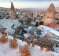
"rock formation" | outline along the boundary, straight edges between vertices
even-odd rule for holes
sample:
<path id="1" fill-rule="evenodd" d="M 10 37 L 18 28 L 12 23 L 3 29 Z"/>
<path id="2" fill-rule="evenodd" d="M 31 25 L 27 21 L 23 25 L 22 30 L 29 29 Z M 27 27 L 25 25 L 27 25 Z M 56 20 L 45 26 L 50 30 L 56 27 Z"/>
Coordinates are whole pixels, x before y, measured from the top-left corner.
<path id="1" fill-rule="evenodd" d="M 12 2 L 11 3 L 11 7 L 9 13 L 10 19 L 15 19 L 16 18 L 15 14 L 16 15 L 14 6 Z"/>
<path id="2" fill-rule="evenodd" d="M 55 12 L 55 7 L 53 3 L 51 3 L 49 7 L 46 12 L 46 13 L 44 17 L 44 23 L 49 23 L 54 22 L 54 18 Z"/>

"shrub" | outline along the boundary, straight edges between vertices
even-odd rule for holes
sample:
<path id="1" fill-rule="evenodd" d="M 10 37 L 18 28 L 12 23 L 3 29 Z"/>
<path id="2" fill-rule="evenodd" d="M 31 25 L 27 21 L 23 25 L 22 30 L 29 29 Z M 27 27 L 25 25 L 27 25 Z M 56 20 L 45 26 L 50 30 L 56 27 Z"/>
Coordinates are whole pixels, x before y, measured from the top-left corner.
<path id="1" fill-rule="evenodd" d="M 23 23 L 23 20 L 19 20 L 20 23 Z"/>
<path id="2" fill-rule="evenodd" d="M 44 23 L 45 22 L 41 21 L 40 20 L 39 25 L 43 25 Z"/>
<path id="3" fill-rule="evenodd" d="M 15 37 L 13 40 L 9 40 L 9 47 L 12 48 L 16 48 L 18 44 L 17 43 L 17 39 Z"/>
<path id="4" fill-rule="evenodd" d="M 15 32 L 15 34 L 18 34 L 23 28 L 23 26 L 19 26 L 19 28 L 18 26 Z"/>

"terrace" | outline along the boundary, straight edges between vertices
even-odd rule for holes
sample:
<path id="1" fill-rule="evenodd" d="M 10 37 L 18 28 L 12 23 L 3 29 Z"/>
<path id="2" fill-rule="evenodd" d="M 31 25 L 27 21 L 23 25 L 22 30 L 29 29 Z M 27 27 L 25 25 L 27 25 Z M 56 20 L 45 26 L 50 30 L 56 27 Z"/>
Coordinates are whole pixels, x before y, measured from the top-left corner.
<path id="1" fill-rule="evenodd" d="M 5 37 L 1 38 L 0 39 L 0 55 L 3 56 L 59 56 L 59 54 L 56 53 L 51 51 L 46 50 L 46 48 L 43 48 L 41 51 L 41 47 L 37 45 L 32 46 L 32 44 L 28 45 L 27 42 L 20 40 L 16 38 L 12 38 L 14 37 L 10 35 L 7 36 L 8 42 L 6 39 L 6 34 L 5 36 L 3 32 L 3 36 Z M 6 41 L 1 41 L 3 40 L 2 39 L 7 41 L 5 42 Z M 14 44 L 18 43 L 17 44 L 17 45 Z M 10 43 L 10 41 L 11 41 L 11 42 Z"/>

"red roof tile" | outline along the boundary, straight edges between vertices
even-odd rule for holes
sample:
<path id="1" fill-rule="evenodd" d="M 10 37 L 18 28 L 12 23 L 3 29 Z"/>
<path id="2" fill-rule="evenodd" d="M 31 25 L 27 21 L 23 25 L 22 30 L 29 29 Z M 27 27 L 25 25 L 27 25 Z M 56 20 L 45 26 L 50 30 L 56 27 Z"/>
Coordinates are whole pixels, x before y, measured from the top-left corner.
<path id="1" fill-rule="evenodd" d="M 59 24 L 53 23 L 49 23 L 51 24 L 45 24 L 45 26 L 53 28 L 55 28 L 59 26 Z"/>

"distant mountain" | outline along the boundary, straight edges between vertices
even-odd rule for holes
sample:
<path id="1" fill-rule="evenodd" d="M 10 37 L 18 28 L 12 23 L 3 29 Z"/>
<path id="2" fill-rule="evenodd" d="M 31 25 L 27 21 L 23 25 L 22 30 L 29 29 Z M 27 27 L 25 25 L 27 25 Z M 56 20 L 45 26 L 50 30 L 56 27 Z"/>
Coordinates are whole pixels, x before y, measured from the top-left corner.
<path id="1" fill-rule="evenodd" d="M 46 8 L 20 8 L 23 10 L 46 10 Z"/>
<path id="2" fill-rule="evenodd" d="M 18 11 L 19 10 L 41 10 L 42 11 L 43 10 L 47 10 L 47 8 L 18 8 L 20 9 L 14 8 Z M 0 7 L 0 10 L 9 10 L 9 8 Z M 55 8 L 58 13 L 59 11 L 59 7 L 57 7 Z"/>

